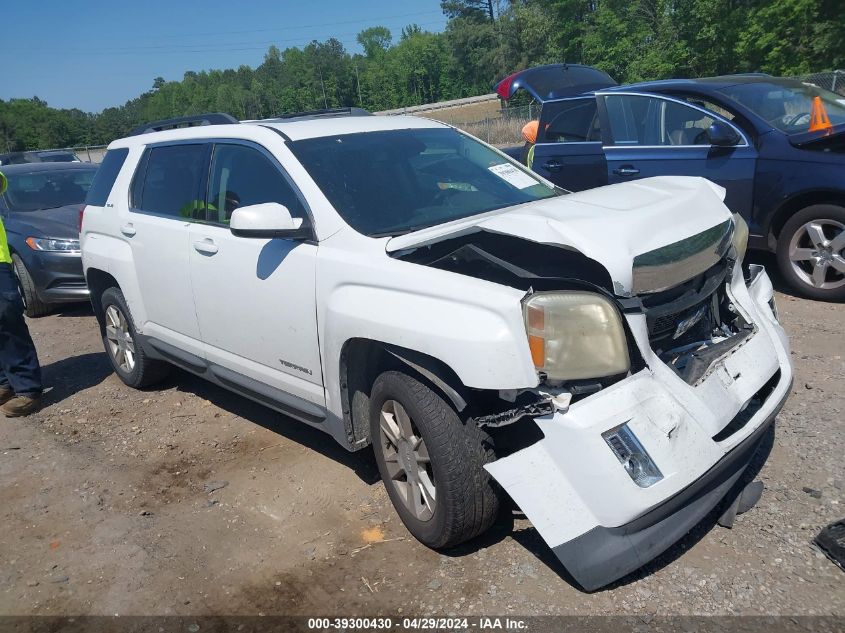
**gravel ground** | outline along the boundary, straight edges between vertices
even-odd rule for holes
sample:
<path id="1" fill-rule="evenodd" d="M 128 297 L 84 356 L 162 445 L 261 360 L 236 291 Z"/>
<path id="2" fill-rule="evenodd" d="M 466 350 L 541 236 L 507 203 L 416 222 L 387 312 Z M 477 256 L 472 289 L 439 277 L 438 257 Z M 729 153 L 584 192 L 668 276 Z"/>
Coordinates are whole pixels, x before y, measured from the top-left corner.
<path id="1" fill-rule="evenodd" d="M 845 515 L 843 409 L 845 405 L 845 339 L 842 335 L 844 306 L 802 300 L 778 293 L 782 319 L 791 335 L 796 376 L 794 390 L 763 453 L 769 454 L 758 476 L 766 486 L 761 502 L 729 530 L 717 527 L 713 516 L 658 560 L 607 589 L 589 594 L 578 589 L 522 515 L 505 515 L 485 537 L 447 554 L 434 553 L 412 539 L 392 510 L 368 451 L 350 455 L 327 436 L 180 372 L 154 390 L 132 391 L 111 374 L 90 310 L 76 308 L 30 322 L 50 390 L 43 412 L 24 420 L 0 419 L 0 614 L 336 614 L 340 615 L 411 614 L 762 614 L 845 615 L 845 574 L 809 544 L 821 527 Z"/>

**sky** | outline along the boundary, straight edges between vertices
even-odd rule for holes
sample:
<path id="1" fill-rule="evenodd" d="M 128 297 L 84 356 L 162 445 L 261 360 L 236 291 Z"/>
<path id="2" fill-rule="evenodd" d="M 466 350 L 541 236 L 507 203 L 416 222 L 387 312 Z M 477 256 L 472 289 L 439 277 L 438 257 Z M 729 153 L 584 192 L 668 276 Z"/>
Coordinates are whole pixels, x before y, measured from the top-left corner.
<path id="1" fill-rule="evenodd" d="M 0 82 L 0 99 L 37 97 L 58 108 L 77 108 L 94 113 L 121 104 L 150 89 L 155 77 L 178 81 L 188 69 L 196 71 L 259 65 L 271 43 L 282 49 L 302 46 L 315 39 L 338 38 L 350 52 L 362 52 L 355 39 L 358 32 L 373 25 L 388 26 L 396 42 L 403 26 L 413 22 L 430 31 L 441 32 L 447 23 L 438 0 L 143 0 L 137 3 L 120 0 L 19 0 L 2 4 L 3 35 L 2 78 Z"/>

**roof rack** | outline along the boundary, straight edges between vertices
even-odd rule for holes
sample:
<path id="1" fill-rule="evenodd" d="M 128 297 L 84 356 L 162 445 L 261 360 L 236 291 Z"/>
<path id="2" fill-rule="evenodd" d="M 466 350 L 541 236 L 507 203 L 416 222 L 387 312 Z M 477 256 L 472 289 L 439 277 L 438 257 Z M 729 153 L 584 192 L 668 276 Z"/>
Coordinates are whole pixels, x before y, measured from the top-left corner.
<path id="1" fill-rule="evenodd" d="M 329 118 L 345 116 L 374 116 L 370 112 L 364 109 L 356 107 L 345 107 L 339 108 L 320 109 L 308 111 L 288 113 L 281 114 L 266 120 L 283 120 L 287 121 L 294 120 L 304 120 L 320 118 Z"/>
<path id="2" fill-rule="evenodd" d="M 138 126 L 131 131 L 127 136 L 133 136 L 166 130 L 208 125 L 236 124 L 240 122 L 231 115 L 217 112 L 219 113 L 209 113 L 179 117 L 151 122 Z"/>

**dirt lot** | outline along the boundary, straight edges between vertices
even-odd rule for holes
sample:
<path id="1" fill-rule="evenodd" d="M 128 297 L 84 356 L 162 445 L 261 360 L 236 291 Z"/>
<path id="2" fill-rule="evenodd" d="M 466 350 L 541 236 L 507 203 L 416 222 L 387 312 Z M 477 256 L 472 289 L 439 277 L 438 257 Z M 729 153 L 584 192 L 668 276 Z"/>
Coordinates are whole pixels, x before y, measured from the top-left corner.
<path id="1" fill-rule="evenodd" d="M 390 506 L 369 451 L 350 455 L 324 435 L 180 372 L 158 388 L 140 393 L 124 386 L 110 371 L 91 313 L 82 307 L 30 322 L 50 390 L 42 413 L 25 420 L 0 419 L 0 614 L 420 614 L 443 613 L 478 614 L 845 614 L 845 575 L 808 544 L 820 527 L 845 515 L 845 434 L 845 337 L 841 334 L 845 307 L 777 295 L 783 319 L 791 335 L 796 373 L 795 389 L 780 418 L 760 477 L 767 487 L 759 505 L 728 530 L 715 526 L 712 518 L 657 561 L 606 590 L 587 595 L 573 584 L 527 521 L 519 516 L 504 516 L 488 536 L 445 555 L 426 549 L 410 537 Z"/>

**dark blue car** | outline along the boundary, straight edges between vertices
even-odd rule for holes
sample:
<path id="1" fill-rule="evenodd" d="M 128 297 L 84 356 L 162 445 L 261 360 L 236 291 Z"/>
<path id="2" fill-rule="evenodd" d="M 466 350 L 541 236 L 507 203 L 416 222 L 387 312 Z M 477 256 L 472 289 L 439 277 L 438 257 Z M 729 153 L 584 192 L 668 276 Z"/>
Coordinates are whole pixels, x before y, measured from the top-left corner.
<path id="1" fill-rule="evenodd" d="M 751 231 L 749 247 L 776 252 L 782 275 L 797 291 L 809 297 L 828 300 L 845 300 L 845 97 L 796 80 L 756 74 L 656 81 L 618 87 L 607 74 L 589 67 L 557 64 L 515 73 L 495 86 L 501 98 L 508 99 L 522 87 L 543 104 L 531 169 L 571 192 L 656 175 L 693 175 L 707 178 L 726 188 L 726 205 L 747 220 Z M 516 147 L 507 153 L 520 155 Z"/>
<path id="2" fill-rule="evenodd" d="M 79 234 L 80 213 L 97 168 L 93 164 L 65 162 L 45 162 L 4 166 L 0 167 L 8 182 L 8 188 L 0 197 L 0 212 L 4 225 L 27 316 L 35 317 L 47 314 L 55 304 L 88 300 L 89 294 L 82 270 Z"/>

